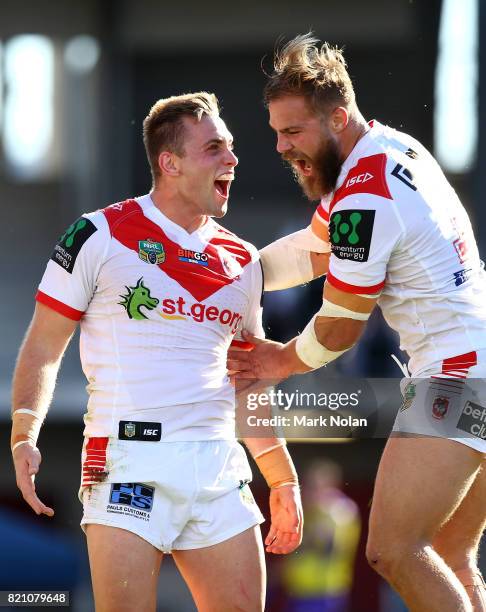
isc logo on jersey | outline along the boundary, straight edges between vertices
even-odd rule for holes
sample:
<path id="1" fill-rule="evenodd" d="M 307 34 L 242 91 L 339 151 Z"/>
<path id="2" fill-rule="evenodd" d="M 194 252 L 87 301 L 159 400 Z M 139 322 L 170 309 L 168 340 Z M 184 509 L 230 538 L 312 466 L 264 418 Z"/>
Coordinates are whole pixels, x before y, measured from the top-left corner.
<path id="1" fill-rule="evenodd" d="M 355 184 L 361 183 L 365 183 L 375 177 L 370 172 L 366 172 L 360 174 L 356 176 L 351 177 L 346 183 L 345 188 L 347 188 Z"/>

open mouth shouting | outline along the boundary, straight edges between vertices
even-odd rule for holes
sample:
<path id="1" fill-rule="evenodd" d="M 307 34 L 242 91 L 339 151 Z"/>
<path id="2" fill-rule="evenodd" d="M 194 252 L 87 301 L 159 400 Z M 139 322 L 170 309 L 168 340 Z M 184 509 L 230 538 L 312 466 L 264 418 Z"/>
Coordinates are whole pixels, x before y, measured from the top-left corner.
<path id="1" fill-rule="evenodd" d="M 312 173 L 312 164 L 308 160 L 302 159 L 291 159 L 291 163 L 296 171 L 299 172 L 305 176 L 310 176 Z"/>
<path id="2" fill-rule="evenodd" d="M 231 183 L 234 179 L 234 175 L 231 173 L 226 173 L 221 175 L 214 181 L 215 189 L 218 195 L 224 199 L 227 200 L 229 196 L 230 186 L 231 188 Z"/>

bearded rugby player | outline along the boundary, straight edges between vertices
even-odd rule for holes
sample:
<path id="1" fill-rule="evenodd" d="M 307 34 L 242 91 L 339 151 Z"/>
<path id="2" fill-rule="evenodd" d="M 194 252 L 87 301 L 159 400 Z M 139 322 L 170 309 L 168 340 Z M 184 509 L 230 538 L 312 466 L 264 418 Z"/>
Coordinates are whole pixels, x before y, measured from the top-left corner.
<path id="1" fill-rule="evenodd" d="M 326 272 L 322 306 L 300 335 L 286 344 L 258 340 L 255 350 L 241 355 L 230 353 L 229 368 L 243 378 L 275 379 L 320 368 L 340 356 L 357 342 L 375 305 L 379 304 L 389 325 L 399 333 L 402 347 L 410 357 L 409 368 L 413 379 L 406 380 L 405 399 L 381 459 L 371 513 L 367 557 L 371 566 L 392 584 L 412 611 L 435 612 L 486 611 L 486 589 L 477 565 L 477 551 L 486 520 L 486 388 L 486 280 L 468 215 L 433 157 L 419 142 L 374 120 L 367 123 L 358 109 L 342 52 L 307 35 L 296 37 L 277 53 L 273 74 L 269 76 L 264 97 L 277 139 L 277 151 L 288 162 L 309 200 L 321 200 L 309 227 L 269 245 L 261 251 L 266 290 L 286 289 Z"/>
<path id="2" fill-rule="evenodd" d="M 26 501 L 37 514 L 54 514 L 37 496 L 34 481 L 42 458 L 35 444 L 51 398 L 60 361 L 79 320 L 81 331 L 81 360 L 88 382 L 89 399 L 85 427 L 80 495 L 84 510 L 81 526 L 86 533 L 96 608 L 105 611 L 155 610 L 157 581 L 163 553 L 171 553 L 200 610 L 226 612 L 231 610 L 260 611 L 264 608 L 265 570 L 260 526 L 263 519 L 248 486 L 252 476 L 244 450 L 235 439 L 235 393 L 226 373 L 226 354 L 230 344 L 246 348 L 236 332 L 242 325 L 262 337 L 261 312 L 262 274 L 257 250 L 212 220 L 226 214 L 230 188 L 238 161 L 234 153 L 232 137 L 220 115 L 215 95 L 202 92 L 157 101 L 144 122 L 144 141 L 153 177 L 152 192 L 85 215 L 73 223 L 58 242 L 38 289 L 36 311 L 20 352 L 13 382 L 13 420 L 11 444 L 18 485 Z M 296 473 L 283 441 L 273 436 L 245 440 L 270 488 L 271 527 L 265 542 L 267 552 L 286 554 L 296 549 L 302 537 L 302 512 Z"/>

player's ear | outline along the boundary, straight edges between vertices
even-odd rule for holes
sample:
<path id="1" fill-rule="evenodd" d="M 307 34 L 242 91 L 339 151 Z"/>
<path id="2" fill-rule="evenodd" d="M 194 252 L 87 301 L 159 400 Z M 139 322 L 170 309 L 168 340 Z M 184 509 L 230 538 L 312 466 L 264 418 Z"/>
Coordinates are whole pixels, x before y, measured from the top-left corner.
<path id="1" fill-rule="evenodd" d="M 159 168 L 162 174 L 173 176 L 180 176 L 180 159 L 174 152 L 164 151 L 159 154 L 158 161 Z"/>
<path id="2" fill-rule="evenodd" d="M 347 110 L 343 107 L 336 107 L 332 112 L 330 118 L 330 126 L 332 130 L 336 134 L 342 133 L 347 126 L 349 121 L 349 115 Z"/>

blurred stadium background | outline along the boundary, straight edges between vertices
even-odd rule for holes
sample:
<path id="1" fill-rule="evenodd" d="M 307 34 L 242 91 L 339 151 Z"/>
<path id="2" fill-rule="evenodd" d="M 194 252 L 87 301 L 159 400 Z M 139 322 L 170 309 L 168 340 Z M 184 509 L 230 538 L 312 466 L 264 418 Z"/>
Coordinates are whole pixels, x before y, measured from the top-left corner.
<path id="1" fill-rule="evenodd" d="M 85 393 L 76 340 L 72 344 L 64 361 L 53 407 L 39 441 L 44 460 L 36 485 L 44 501 L 56 509 L 55 519 L 36 518 L 17 493 L 9 451 L 9 388 L 16 354 L 32 312 L 35 289 L 57 237 L 80 214 L 149 190 L 150 177 L 141 139 L 141 123 L 151 104 L 160 97 L 203 89 L 216 92 L 223 107 L 223 115 L 233 133 L 240 162 L 225 225 L 259 247 L 308 223 L 313 212 L 277 155 L 261 97 L 264 78 L 260 64 L 269 66 L 276 38 L 313 30 L 319 38 L 343 46 L 363 115 L 409 132 L 435 151 L 470 212 L 483 255 L 486 251 L 486 133 L 486 80 L 478 77 L 486 68 L 486 10 L 481 0 L 311 0 L 225 3 L 221 1 L 167 3 L 156 0 L 25 0 L 21 2 L 3 0 L 0 6 L 0 197 L 3 234 L 0 262 L 2 293 L 0 304 L 0 519 L 0 590 L 70 589 L 73 611 L 93 610 L 84 538 L 78 526 L 81 514 L 77 493 Z M 303 495 L 323 486 L 323 499 L 341 500 L 340 511 L 322 510 L 305 547 L 293 557 L 294 568 L 277 559 L 269 559 L 269 610 L 286 610 L 289 592 L 345 593 L 350 574 L 350 612 L 395 612 L 405 608 L 367 566 L 364 557 L 367 517 L 375 472 L 385 439 L 371 437 L 342 443 L 290 444 L 299 472 L 310 476 Z M 364 340 L 335 371 L 343 377 L 398 377 L 400 373 L 388 355 L 397 350 L 395 337 L 376 315 Z M 308 286 L 267 296 L 265 314 L 268 336 L 284 341 L 296 333 L 319 306 L 322 280 Z M 159 592 L 159 610 L 185 612 L 195 609 L 170 560 L 163 563 Z M 318 458 L 340 465 L 341 477 L 334 473 L 334 493 L 327 499 L 324 480 L 311 465 Z M 262 508 L 266 508 L 267 491 L 257 475 L 253 487 Z M 325 391 L 325 376 L 317 376 L 309 384 L 312 389 Z"/>

